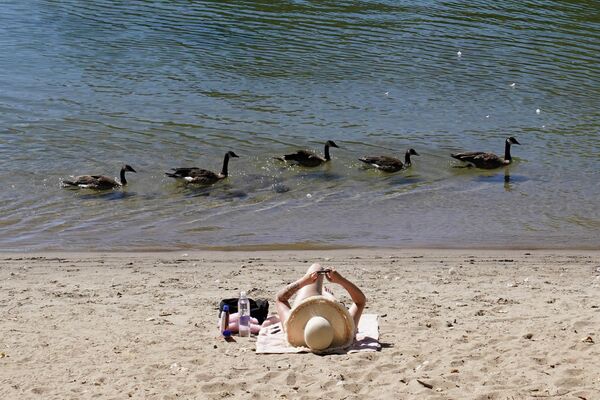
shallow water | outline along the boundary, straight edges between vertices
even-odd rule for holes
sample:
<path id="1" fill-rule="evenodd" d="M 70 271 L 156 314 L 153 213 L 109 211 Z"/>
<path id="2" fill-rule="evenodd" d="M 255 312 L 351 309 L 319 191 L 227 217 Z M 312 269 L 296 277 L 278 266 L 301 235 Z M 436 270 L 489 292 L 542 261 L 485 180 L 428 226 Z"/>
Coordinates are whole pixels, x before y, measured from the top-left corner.
<path id="1" fill-rule="evenodd" d="M 60 2 L 11 0 L 3 2 L 0 18 L 0 194 L 0 250 L 176 249 L 281 244 L 300 246 L 600 247 L 600 182 L 600 13 L 595 1 L 414 2 L 392 1 L 333 2 L 279 1 Z M 502 155 L 504 139 L 512 134 L 523 144 L 512 148 L 515 162 L 508 170 L 488 171 L 460 168 L 448 153 L 464 150 L 486 150 Z M 116 176 L 125 161 L 137 170 L 124 190 L 97 193 L 60 188 L 60 180 L 73 174 L 100 173 Z M 170 167 L 195 166 L 220 171 L 223 154 L 231 148 L 241 157 L 230 162 L 230 178 L 209 188 L 187 187 L 163 175 Z M 286 167 L 271 157 L 302 147 L 320 151 L 328 138 L 341 147 L 332 149 L 333 162 L 323 168 Z M 401 155 L 411 146 L 421 154 L 407 171 L 390 175 L 365 168 L 357 159 L 360 155 Z"/>

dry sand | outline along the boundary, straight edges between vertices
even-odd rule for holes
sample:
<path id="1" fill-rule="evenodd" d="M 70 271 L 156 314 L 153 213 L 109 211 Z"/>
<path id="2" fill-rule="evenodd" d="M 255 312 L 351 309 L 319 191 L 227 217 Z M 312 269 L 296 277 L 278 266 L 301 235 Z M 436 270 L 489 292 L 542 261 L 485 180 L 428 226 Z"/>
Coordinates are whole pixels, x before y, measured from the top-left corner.
<path id="1" fill-rule="evenodd" d="M 404 250 L 339 250 L 333 251 L 122 253 L 0 255 L 0 399 L 210 399 L 233 398 L 274 399 L 519 399 L 600 399 L 600 252 Z M 217 338 L 217 306 L 220 298 L 235 297 L 240 289 L 247 289 L 251 297 L 272 299 L 278 288 L 298 277 L 315 261 L 334 267 L 361 286 L 368 298 L 368 313 L 380 313 L 382 352 L 347 355 L 319 356 L 311 354 L 255 355 L 253 339 L 227 343 Z"/>

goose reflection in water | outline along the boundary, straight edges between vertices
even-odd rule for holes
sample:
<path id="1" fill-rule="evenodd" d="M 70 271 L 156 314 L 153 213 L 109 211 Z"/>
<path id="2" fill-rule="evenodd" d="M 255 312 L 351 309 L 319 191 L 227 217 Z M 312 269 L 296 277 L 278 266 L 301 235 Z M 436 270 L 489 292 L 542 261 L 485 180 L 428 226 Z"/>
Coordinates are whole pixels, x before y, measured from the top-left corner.
<path id="1" fill-rule="evenodd" d="M 488 176 L 479 176 L 474 180 L 481 182 L 502 182 L 504 187 L 505 191 L 510 192 L 515 188 L 515 184 L 524 182 L 528 180 L 525 176 L 519 175 L 511 175 L 507 169 L 503 174 L 499 174 Z"/>
<path id="2" fill-rule="evenodd" d="M 237 189 L 230 185 L 224 185 L 217 188 L 213 187 L 199 186 L 187 186 L 184 191 L 186 197 L 210 197 L 217 200 L 230 200 L 248 198 L 248 193 L 242 190 Z"/>
<path id="3" fill-rule="evenodd" d="M 91 200 L 95 199 L 108 200 L 110 201 L 115 200 L 121 200 L 136 196 L 136 193 L 132 192 L 116 191 L 111 191 L 109 192 L 88 193 L 79 195 L 79 198 L 83 200 Z"/>
<path id="4" fill-rule="evenodd" d="M 510 182 L 511 178 L 509 173 L 506 170 L 504 177 L 504 187 L 505 191 L 510 192 L 512 189 Z"/>

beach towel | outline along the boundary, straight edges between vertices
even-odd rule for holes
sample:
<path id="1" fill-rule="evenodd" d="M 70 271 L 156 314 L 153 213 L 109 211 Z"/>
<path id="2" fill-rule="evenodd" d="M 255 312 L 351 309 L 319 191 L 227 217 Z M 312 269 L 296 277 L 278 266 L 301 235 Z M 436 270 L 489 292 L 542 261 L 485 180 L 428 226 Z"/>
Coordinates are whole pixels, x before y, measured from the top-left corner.
<path id="1" fill-rule="evenodd" d="M 355 342 L 349 347 L 345 349 L 333 351 L 327 354 L 346 354 L 367 351 L 378 351 L 382 348 L 379 342 L 378 314 L 363 314 L 359 322 L 358 329 Z M 311 351 L 306 347 L 293 347 L 287 342 L 285 334 L 281 327 L 281 322 L 262 328 L 259 333 L 256 344 L 256 353 L 263 354 L 302 353 Z"/>

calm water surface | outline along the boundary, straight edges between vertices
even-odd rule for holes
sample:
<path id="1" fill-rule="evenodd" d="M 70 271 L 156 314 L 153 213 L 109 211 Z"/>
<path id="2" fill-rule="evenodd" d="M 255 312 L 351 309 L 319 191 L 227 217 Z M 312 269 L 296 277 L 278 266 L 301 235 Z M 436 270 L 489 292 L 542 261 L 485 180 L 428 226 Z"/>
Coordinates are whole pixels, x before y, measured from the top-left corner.
<path id="1" fill-rule="evenodd" d="M 358 1 L 325 2 L 303 1 L 83 1 L 6 0 L 0 11 L 0 250 L 184 249 L 217 246 L 290 244 L 299 245 L 575 247 L 600 248 L 600 14 L 597 1 Z M 523 146 L 514 146 L 515 163 L 508 169 L 489 172 L 460 168 L 448 153 L 463 150 L 486 150 L 502 154 L 505 137 L 516 136 Z M 126 189 L 101 193 L 61 189 L 61 178 L 84 173 L 116 174 L 124 161 L 137 169 Z M 233 150 L 241 157 L 230 162 L 230 179 L 208 188 L 188 187 L 163 176 L 170 167 L 197 166 L 219 171 L 225 151 Z M 332 163 L 319 169 L 288 168 L 271 157 L 302 147 L 320 151 L 327 138 L 336 141 Z M 365 155 L 402 155 L 410 146 L 420 153 L 410 170 L 389 175 L 364 168 L 356 158 Z"/>

